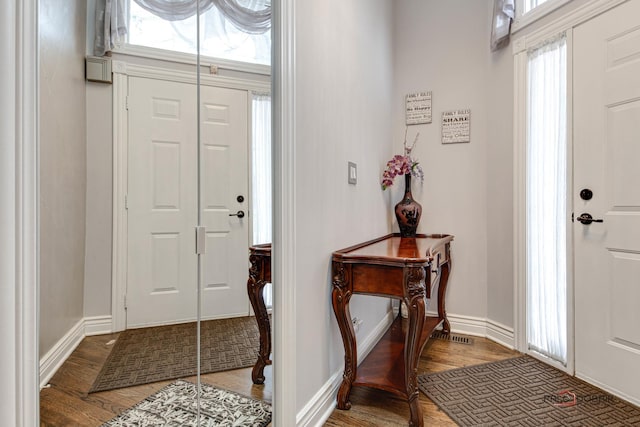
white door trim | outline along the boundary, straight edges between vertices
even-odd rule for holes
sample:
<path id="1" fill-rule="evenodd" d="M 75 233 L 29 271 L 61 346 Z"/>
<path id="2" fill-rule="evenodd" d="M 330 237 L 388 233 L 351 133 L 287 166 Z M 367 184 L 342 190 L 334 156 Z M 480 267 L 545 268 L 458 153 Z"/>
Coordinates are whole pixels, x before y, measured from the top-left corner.
<path id="1" fill-rule="evenodd" d="M 0 4 L 0 62 L 6 65 L 0 84 L 2 96 L 0 100 L 0 135 L 3 142 L 0 146 L 0 228 L 3 238 L 0 242 L 0 308 L 0 340 L 9 344 L 0 349 L 0 373 L 3 378 L 0 393 L 4 398 L 0 401 L 0 413 L 5 424 L 26 427 L 39 425 L 38 299 L 38 75 L 38 39 L 37 0 L 7 1 Z"/>
<path id="2" fill-rule="evenodd" d="M 128 227 L 125 201 L 127 194 L 127 186 L 128 178 L 127 174 L 128 120 L 127 108 L 128 82 L 128 77 L 139 77 L 194 84 L 198 83 L 196 72 L 167 69 L 156 67 L 133 64 L 115 59 L 112 64 L 113 72 L 113 204 L 112 281 L 112 324 L 114 333 L 126 329 L 126 313 L 125 306 L 127 271 L 127 255 Z M 270 82 L 265 82 L 220 76 L 202 75 L 200 81 L 203 85 L 251 91 L 270 92 Z"/>
<path id="3" fill-rule="evenodd" d="M 296 278 L 296 214 L 295 191 L 296 164 L 295 159 L 296 105 L 295 100 L 296 92 L 295 77 L 296 69 L 295 46 L 295 0 L 274 0 L 272 4 L 272 19 L 274 56 L 272 65 L 273 87 L 273 158 L 273 204 L 274 208 L 273 223 L 272 275 L 274 295 L 273 395 L 274 427 L 295 426 L 297 413 L 296 388 L 296 296 L 295 288 Z"/>

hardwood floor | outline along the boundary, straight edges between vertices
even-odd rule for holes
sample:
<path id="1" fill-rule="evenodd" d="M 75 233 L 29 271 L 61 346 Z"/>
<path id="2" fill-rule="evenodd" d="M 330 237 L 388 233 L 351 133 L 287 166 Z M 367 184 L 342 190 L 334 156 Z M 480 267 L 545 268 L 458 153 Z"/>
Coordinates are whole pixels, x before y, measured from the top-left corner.
<path id="1" fill-rule="evenodd" d="M 352 406 L 350 410 L 335 410 L 324 425 L 328 427 L 354 426 L 361 427 L 369 426 L 392 427 L 408 425 L 409 415 L 409 407 L 407 403 L 389 393 L 367 388 L 355 387 L 351 391 L 350 399 Z M 484 338 L 473 337 L 474 343 L 469 345 L 436 339 L 432 339 L 428 341 L 421 355 L 419 364 L 418 373 L 436 372 L 510 358 L 521 354 Z M 422 407 L 425 426 L 456 426 L 456 424 L 428 398 L 421 393 L 419 399 Z"/>
<path id="2" fill-rule="evenodd" d="M 109 342 L 117 338 L 118 334 L 86 337 L 50 381 L 50 387 L 42 390 L 40 394 L 41 406 L 41 426 L 54 427 L 94 427 L 102 424 L 171 382 L 167 381 L 116 390 L 86 394 L 111 350 Z M 408 424 L 409 410 L 407 404 L 390 394 L 375 390 L 356 387 L 351 394 L 352 407 L 349 411 L 335 410 L 324 426 L 400 426 Z M 520 354 L 482 338 L 474 338 L 474 345 L 467 345 L 441 340 L 429 340 L 422 354 L 419 367 L 419 373 L 439 371 L 514 357 Z M 256 386 L 251 382 L 251 368 L 203 375 L 202 382 L 270 402 L 272 398 L 272 384 L 271 365 L 265 369 L 266 385 Z M 454 426 L 453 421 L 425 396 L 421 394 L 420 399 L 424 414 L 425 425 L 436 426 Z"/>
<path id="3" fill-rule="evenodd" d="M 173 381 L 165 381 L 133 387 L 87 394 L 111 349 L 109 342 L 117 338 L 118 334 L 110 334 L 85 338 L 49 382 L 50 387 L 40 391 L 40 427 L 97 427 Z M 270 402 L 272 398 L 272 383 L 271 366 L 266 366 L 265 371 L 265 385 L 254 385 L 251 380 L 251 368 L 202 375 L 202 382 L 258 399 Z M 195 382 L 195 377 L 190 377 L 185 379 Z"/>

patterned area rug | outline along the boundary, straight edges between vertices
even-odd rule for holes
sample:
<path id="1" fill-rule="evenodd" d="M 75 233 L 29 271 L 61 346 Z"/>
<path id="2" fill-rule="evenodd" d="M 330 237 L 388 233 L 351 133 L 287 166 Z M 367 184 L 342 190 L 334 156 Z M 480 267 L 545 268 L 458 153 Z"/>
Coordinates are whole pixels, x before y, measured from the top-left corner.
<path id="1" fill-rule="evenodd" d="M 126 427 L 159 426 L 203 427 L 205 426 L 238 427 L 242 426 L 259 427 L 267 426 L 271 420 L 271 406 L 267 403 L 249 398 L 226 390 L 216 388 L 206 384 L 202 384 L 202 391 L 200 399 L 200 424 L 197 423 L 197 413 L 196 384 L 180 380 L 167 386 L 103 425 L 102 427 Z"/>
<path id="2" fill-rule="evenodd" d="M 640 426 L 640 409 L 576 378 L 572 377 L 529 356 L 523 356 L 502 361 L 456 369 L 433 374 L 425 374 L 418 377 L 419 388 L 460 426 L 593 426 Z"/>
<path id="3" fill-rule="evenodd" d="M 96 392 L 166 380 L 188 377 L 196 374 L 196 322 L 183 324 L 128 330 L 121 333 L 89 392 Z M 255 317 L 236 318 L 205 321 L 201 323 L 201 373 L 216 372 L 253 366 L 258 357 L 259 333 Z"/>

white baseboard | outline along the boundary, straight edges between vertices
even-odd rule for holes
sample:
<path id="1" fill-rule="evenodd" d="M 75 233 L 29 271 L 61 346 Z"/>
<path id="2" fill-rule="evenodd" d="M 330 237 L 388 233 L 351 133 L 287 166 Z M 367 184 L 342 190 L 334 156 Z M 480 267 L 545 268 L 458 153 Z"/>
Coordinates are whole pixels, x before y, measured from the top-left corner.
<path id="1" fill-rule="evenodd" d="M 88 317 L 84 318 L 84 336 L 90 336 L 108 334 L 112 333 L 112 315 L 106 316 L 98 316 Z"/>
<path id="2" fill-rule="evenodd" d="M 343 367 L 341 366 L 329 379 L 298 413 L 296 417 L 296 426 L 311 427 L 322 426 L 335 409 L 337 392 L 342 380 Z M 394 315 L 393 311 L 389 311 L 376 326 L 372 332 L 358 344 L 358 362 L 361 362 L 366 357 L 390 326 L 394 319 Z"/>
<path id="3" fill-rule="evenodd" d="M 451 332 L 474 336 L 484 337 L 511 349 L 515 349 L 515 340 L 513 328 L 508 327 L 498 322 L 483 318 L 452 314 L 448 313 L 447 316 L 451 326 Z M 428 311 L 427 314 L 434 316 L 438 314 L 436 312 Z"/>
<path id="4" fill-rule="evenodd" d="M 112 316 L 97 316 L 84 318 L 79 320 L 40 360 L 40 388 L 42 389 L 80 343 L 84 337 L 94 335 L 107 334 L 112 332 Z"/>
<path id="5" fill-rule="evenodd" d="M 487 319 L 487 333 L 486 337 L 491 340 L 495 342 L 511 349 L 515 349 L 515 338 L 514 329 L 506 326 L 498 322 Z"/>
<path id="6" fill-rule="evenodd" d="M 485 319 L 471 316 L 459 315 L 447 313 L 447 317 L 450 323 L 451 328 L 451 332 L 464 334 L 474 336 L 487 337 L 487 320 Z M 428 315 L 437 316 L 437 312 L 428 312 Z"/>
<path id="7" fill-rule="evenodd" d="M 40 388 L 42 389 L 78 345 L 84 337 L 84 319 L 80 319 L 46 354 L 40 360 Z"/>

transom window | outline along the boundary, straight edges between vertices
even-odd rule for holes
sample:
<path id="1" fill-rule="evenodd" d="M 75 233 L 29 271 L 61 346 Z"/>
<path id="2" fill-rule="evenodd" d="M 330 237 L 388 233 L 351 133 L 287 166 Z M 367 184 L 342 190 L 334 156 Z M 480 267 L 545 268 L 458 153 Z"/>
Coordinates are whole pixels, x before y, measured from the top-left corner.
<path id="1" fill-rule="evenodd" d="M 263 34 L 248 34 L 238 29 L 224 18 L 216 7 L 211 7 L 200 17 L 200 51 L 203 56 L 270 66 L 271 56 L 271 35 L 269 30 Z M 129 0 L 129 8 L 128 44 L 191 54 L 197 54 L 197 40 L 196 36 L 197 20 L 196 15 L 180 21 L 168 21 L 142 8 L 132 0 Z M 270 0 L 245 0 L 243 6 L 260 9 L 270 4 Z"/>
<path id="2" fill-rule="evenodd" d="M 516 18 L 511 28 L 512 32 L 516 32 L 520 30 L 545 16 L 573 0 L 515 0 L 515 6 Z"/>
<path id="3" fill-rule="evenodd" d="M 525 0 L 524 3 L 524 8 L 523 12 L 526 13 L 530 11 L 544 3 L 549 0 Z"/>

